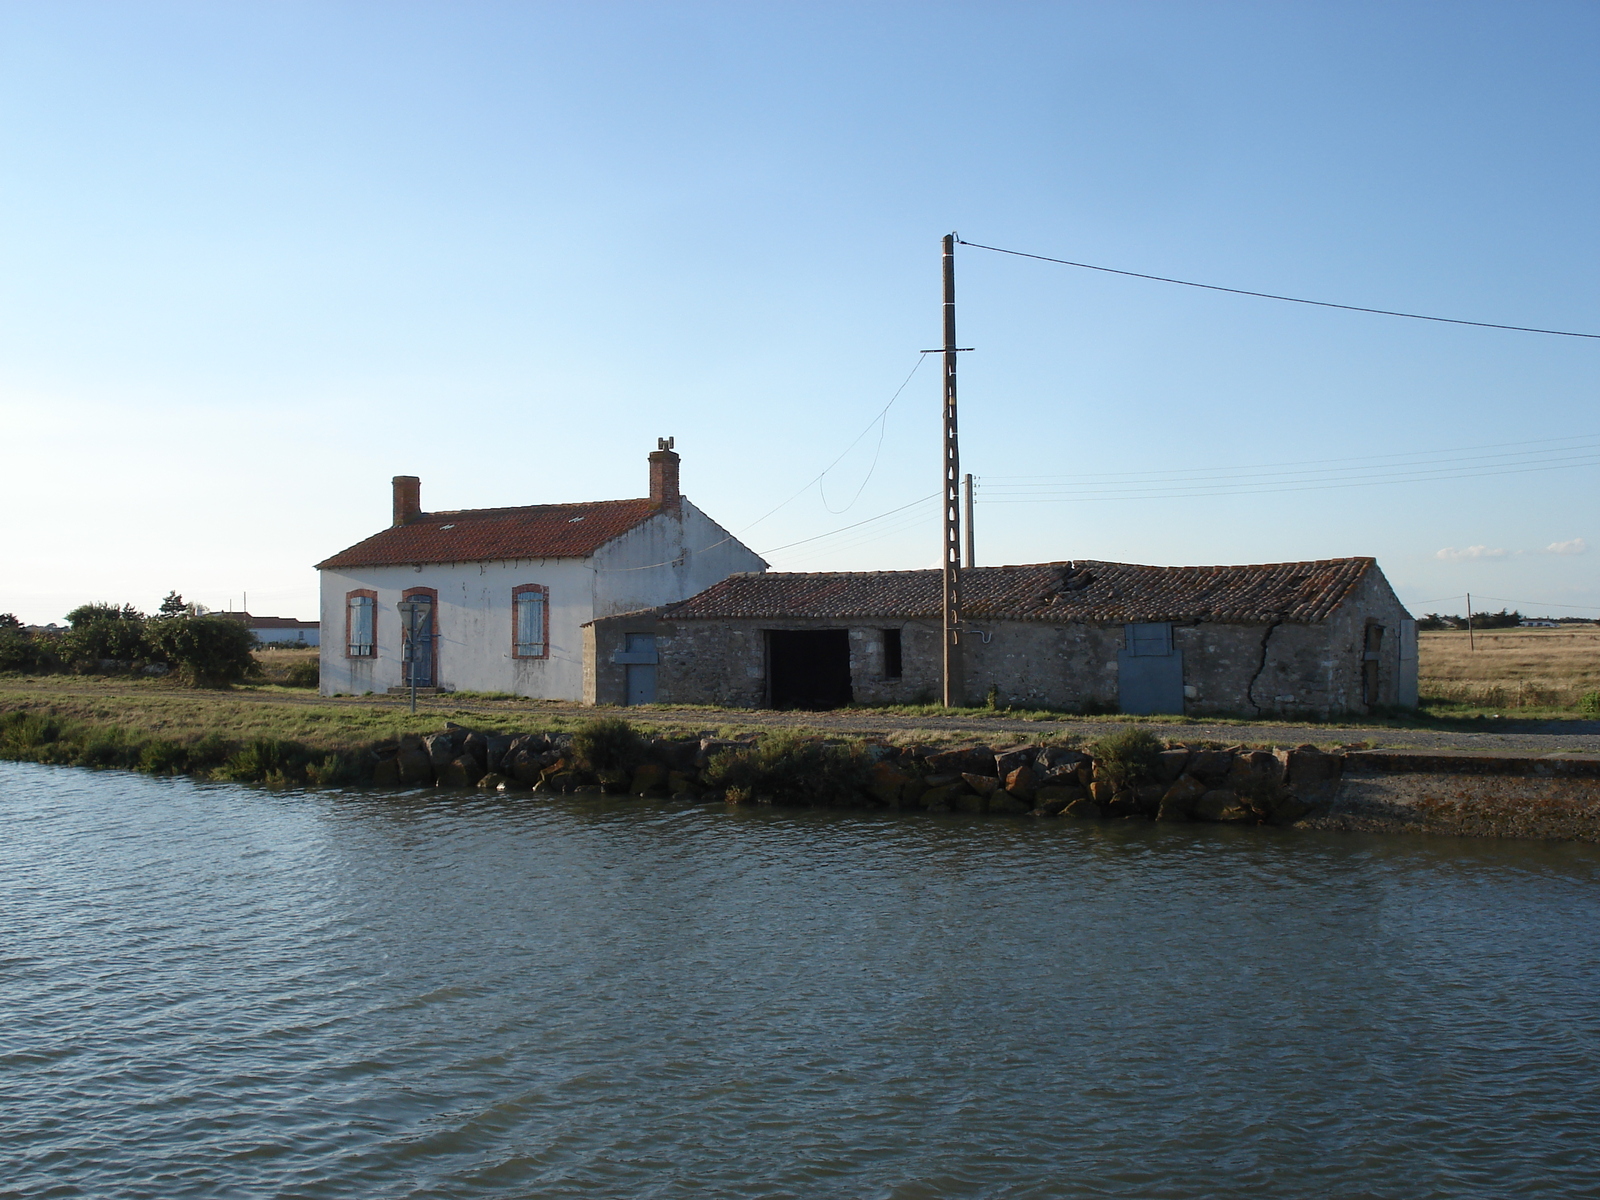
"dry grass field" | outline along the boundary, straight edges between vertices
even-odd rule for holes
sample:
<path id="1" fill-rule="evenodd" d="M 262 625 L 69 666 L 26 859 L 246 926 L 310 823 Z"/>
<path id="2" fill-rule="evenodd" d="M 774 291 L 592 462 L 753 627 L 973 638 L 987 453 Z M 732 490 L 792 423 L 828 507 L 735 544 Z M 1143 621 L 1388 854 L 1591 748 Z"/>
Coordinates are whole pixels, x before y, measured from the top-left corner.
<path id="1" fill-rule="evenodd" d="M 1441 703 L 1477 709 L 1537 709 L 1572 712 L 1584 709 L 1584 697 L 1600 694 L 1600 625 L 1551 629 L 1498 629 L 1474 633 L 1470 650 L 1466 631 L 1426 631 L 1419 634 L 1420 694 L 1425 705 Z"/>

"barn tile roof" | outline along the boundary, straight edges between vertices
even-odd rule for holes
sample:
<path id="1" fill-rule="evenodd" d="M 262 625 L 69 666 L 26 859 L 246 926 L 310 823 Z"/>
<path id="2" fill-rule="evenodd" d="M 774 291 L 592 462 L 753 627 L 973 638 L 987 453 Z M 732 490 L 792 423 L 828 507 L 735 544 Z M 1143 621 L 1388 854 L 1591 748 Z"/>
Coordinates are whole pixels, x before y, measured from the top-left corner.
<path id="1" fill-rule="evenodd" d="M 583 558 L 662 510 L 649 499 L 626 500 L 422 513 L 408 523 L 387 528 L 317 564 L 317 569 L 338 569 L 390 565 L 544 558 Z"/>
<path id="2" fill-rule="evenodd" d="M 1311 623 L 1325 618 L 1374 567 L 1375 559 L 1359 557 L 1308 562 L 1237 566 L 1167 567 L 1088 561 L 967 569 L 961 575 L 964 618 L 974 621 L 1002 619 L 1055 622 L 1208 621 L 1259 622 L 1277 619 Z M 666 619 L 735 618 L 938 618 L 941 613 L 941 573 L 937 570 L 858 573 L 738 573 L 689 599 L 656 610 Z"/>

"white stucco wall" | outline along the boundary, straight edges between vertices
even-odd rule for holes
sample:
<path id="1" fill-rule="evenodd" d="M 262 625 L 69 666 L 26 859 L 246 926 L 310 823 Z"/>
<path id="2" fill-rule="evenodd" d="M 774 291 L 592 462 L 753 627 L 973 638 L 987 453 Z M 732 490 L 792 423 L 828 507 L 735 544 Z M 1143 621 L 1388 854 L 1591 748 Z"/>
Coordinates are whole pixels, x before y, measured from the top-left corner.
<path id="1" fill-rule="evenodd" d="M 679 515 L 661 513 L 601 547 L 593 558 L 596 576 L 595 617 L 602 617 L 645 609 L 685 599 L 712 586 L 734 572 L 764 571 L 766 563 L 685 498 Z"/>
<path id="2" fill-rule="evenodd" d="M 540 698 L 582 700 L 584 685 L 582 625 L 596 616 L 647 608 L 687 598 L 736 571 L 761 570 L 766 564 L 685 500 L 680 515 L 661 513 L 604 546 L 590 559 L 539 559 L 366 568 L 321 572 L 321 625 L 326 634 L 321 651 L 321 690 L 324 695 L 381 692 L 402 683 L 401 622 L 395 607 L 406 589 L 437 588 L 437 684 L 445 689 L 504 692 Z M 549 652 L 545 659 L 517 659 L 512 656 L 512 588 L 534 583 L 548 588 Z M 376 657 L 351 659 L 345 652 L 345 600 L 351 590 L 376 590 Z"/>

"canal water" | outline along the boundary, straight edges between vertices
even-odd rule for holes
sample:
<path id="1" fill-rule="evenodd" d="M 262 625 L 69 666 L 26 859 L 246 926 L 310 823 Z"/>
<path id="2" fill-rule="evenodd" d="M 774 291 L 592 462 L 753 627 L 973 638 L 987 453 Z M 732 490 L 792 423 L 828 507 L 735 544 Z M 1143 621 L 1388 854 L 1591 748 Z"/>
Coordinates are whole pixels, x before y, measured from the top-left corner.
<path id="1" fill-rule="evenodd" d="M 1600 850 L 1586 846 L 1190 827 L 759 810 L 599 800 L 541 801 L 423 793 L 289 792 L 0 763 L 0 1197 L 1402 1197 L 1600 1195 Z"/>

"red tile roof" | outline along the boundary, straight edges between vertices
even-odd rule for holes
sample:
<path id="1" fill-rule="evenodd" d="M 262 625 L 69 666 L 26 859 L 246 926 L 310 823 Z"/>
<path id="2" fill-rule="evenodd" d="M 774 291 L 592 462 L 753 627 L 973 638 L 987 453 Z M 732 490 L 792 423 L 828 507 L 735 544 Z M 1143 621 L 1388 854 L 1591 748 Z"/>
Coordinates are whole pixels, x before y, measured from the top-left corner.
<path id="1" fill-rule="evenodd" d="M 608 541 L 637 526 L 661 510 L 649 499 L 628 500 L 424 513 L 404 525 L 390 527 L 317 564 L 317 570 L 393 565 L 543 558 L 587 557 Z"/>
<path id="2" fill-rule="evenodd" d="M 1310 623 L 1325 618 L 1376 565 L 1373 558 L 1360 557 L 1309 562 L 1239 566 L 1164 567 L 1089 561 L 968 569 L 961 573 L 964 618 L 976 621 L 998 619 L 1106 623 L 1195 620 L 1257 622 L 1279 619 Z M 938 618 L 941 613 L 941 573 L 937 570 L 860 573 L 737 573 L 693 597 L 655 611 L 667 619 L 734 618 Z"/>

